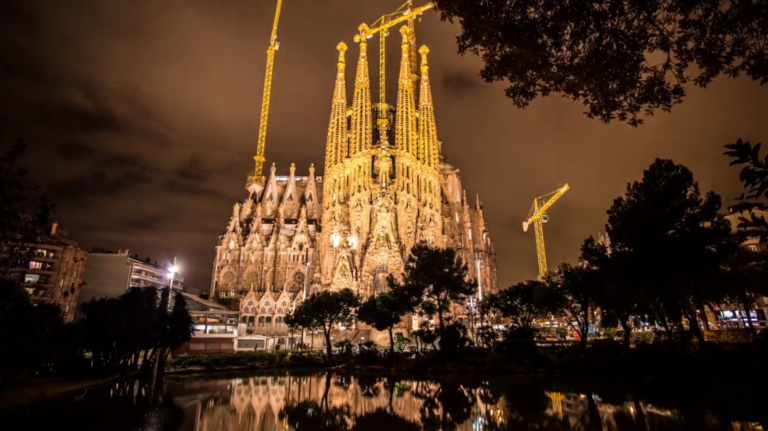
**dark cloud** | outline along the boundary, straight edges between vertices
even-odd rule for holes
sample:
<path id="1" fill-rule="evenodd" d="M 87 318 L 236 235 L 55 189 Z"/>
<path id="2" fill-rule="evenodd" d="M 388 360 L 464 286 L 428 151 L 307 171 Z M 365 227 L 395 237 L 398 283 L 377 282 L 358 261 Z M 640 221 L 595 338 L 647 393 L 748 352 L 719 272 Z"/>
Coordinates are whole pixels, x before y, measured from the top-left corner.
<path id="1" fill-rule="evenodd" d="M 151 182 L 151 176 L 138 171 L 132 171 L 116 174 L 100 171 L 93 171 L 86 175 L 76 176 L 67 180 L 49 186 L 49 194 L 56 200 L 62 200 L 67 203 L 75 203 L 80 204 L 89 203 L 93 206 L 95 198 L 116 197 L 126 192 Z"/>
<path id="2" fill-rule="evenodd" d="M 447 93 L 459 96 L 466 94 L 466 93 L 476 89 L 481 84 L 476 75 L 465 72 L 448 72 L 443 75 L 441 82 L 442 87 Z"/>
<path id="3" fill-rule="evenodd" d="M 84 142 L 78 141 L 73 142 L 68 142 L 59 144 L 55 146 L 55 150 L 58 156 L 65 160 L 72 161 L 77 160 L 77 161 L 94 157 L 97 153 L 92 146 Z"/>
<path id="4" fill-rule="evenodd" d="M 43 107 L 36 118 L 36 122 L 41 126 L 49 130 L 67 133 L 79 132 L 88 133 L 92 132 L 119 131 L 122 127 L 119 120 L 115 114 L 107 109 L 102 107 L 82 106 L 77 106 L 73 104 L 68 104 L 56 107 Z"/>
<path id="5" fill-rule="evenodd" d="M 132 217 L 119 223 L 119 227 L 131 231 L 142 231 L 151 232 L 163 228 L 168 221 L 170 217 L 168 214 L 151 214 L 146 216 Z"/>
<path id="6" fill-rule="evenodd" d="M 55 145 L 55 151 L 60 158 L 69 161 L 74 161 L 90 163 L 93 167 L 110 168 L 120 168 L 122 167 L 137 171 L 148 172 L 152 171 L 149 161 L 136 154 L 127 154 L 115 152 L 109 152 L 96 149 L 93 145 L 80 141 L 74 141 Z"/>
<path id="7" fill-rule="evenodd" d="M 207 181 L 210 175 L 210 171 L 208 169 L 204 168 L 199 158 L 194 155 L 188 162 L 174 172 L 174 175 L 180 179 L 193 182 L 203 182 Z"/>
<path id="8" fill-rule="evenodd" d="M 175 180 L 170 180 L 165 183 L 164 186 L 166 190 L 174 194 L 181 195 L 186 195 L 200 197 L 208 197 L 223 198 L 228 196 L 228 195 L 212 188 L 207 187 L 196 182 L 181 181 Z"/>

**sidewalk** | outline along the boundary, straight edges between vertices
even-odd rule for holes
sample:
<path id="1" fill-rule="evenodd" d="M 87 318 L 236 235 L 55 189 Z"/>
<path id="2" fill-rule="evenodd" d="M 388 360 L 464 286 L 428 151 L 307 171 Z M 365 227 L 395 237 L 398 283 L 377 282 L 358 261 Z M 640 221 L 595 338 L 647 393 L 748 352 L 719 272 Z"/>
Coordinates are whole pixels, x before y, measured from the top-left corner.
<path id="1" fill-rule="evenodd" d="M 82 392 L 87 389 L 103 385 L 116 380 L 116 376 L 112 377 L 90 378 L 43 378 L 18 388 L 8 388 L 0 391 L 0 411 L 15 410 L 35 404 Z"/>

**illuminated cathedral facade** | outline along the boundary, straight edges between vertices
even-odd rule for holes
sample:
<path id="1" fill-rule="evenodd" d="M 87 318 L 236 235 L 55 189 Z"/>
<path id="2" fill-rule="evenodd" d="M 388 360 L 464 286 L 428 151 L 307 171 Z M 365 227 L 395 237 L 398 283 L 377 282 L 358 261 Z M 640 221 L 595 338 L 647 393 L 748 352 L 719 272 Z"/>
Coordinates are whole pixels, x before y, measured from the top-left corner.
<path id="1" fill-rule="evenodd" d="M 408 27 L 404 26 L 397 106 L 372 104 L 366 39 L 360 40 L 352 106 L 347 105 L 345 44 L 338 45 L 339 59 L 326 145 L 324 175 L 320 178 L 312 165 L 307 176 L 298 176 L 293 164 L 286 175 L 279 175 L 273 164 L 267 177 L 249 178 L 246 185 L 249 195 L 244 201 L 235 204 L 226 230 L 217 243 L 210 295 L 220 301 L 228 301 L 240 310 L 242 319 L 255 329 L 284 327 L 284 318 L 300 301 L 313 292 L 349 288 L 363 296 L 375 295 L 385 289 L 388 274 L 401 279 L 405 261 L 412 247 L 419 242 L 456 249 L 468 268 L 468 277 L 477 281 L 483 293 L 497 291 L 495 253 L 479 196 L 473 203 L 468 200 L 457 169 L 445 162 L 438 137 L 429 77 L 428 48 L 421 47 L 420 77 L 414 73 L 412 43 Z"/>

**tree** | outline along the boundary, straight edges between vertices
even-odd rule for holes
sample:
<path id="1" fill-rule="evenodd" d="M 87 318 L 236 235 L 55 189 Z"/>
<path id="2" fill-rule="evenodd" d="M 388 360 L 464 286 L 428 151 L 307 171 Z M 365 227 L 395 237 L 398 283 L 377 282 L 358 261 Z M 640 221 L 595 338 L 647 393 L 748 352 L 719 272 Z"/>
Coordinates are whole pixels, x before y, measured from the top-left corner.
<path id="1" fill-rule="evenodd" d="M 394 354 L 395 348 L 395 340 L 393 332 L 395 325 L 401 322 L 402 318 L 407 314 L 412 312 L 418 303 L 419 298 L 411 296 L 403 287 L 398 285 L 390 274 L 389 286 L 391 286 L 390 290 L 370 298 L 362 304 L 357 312 L 357 319 L 371 326 L 380 331 L 388 331 L 390 342 L 390 352 Z"/>
<path id="2" fill-rule="evenodd" d="M 61 311 L 57 306 L 48 304 L 33 305 L 30 301 L 27 292 L 17 283 L 7 280 L 0 280 L 0 351 L 8 353 L 0 355 L 0 386 L 7 377 L 14 377 L 25 371 L 34 372 L 38 371 L 41 366 L 56 359 L 59 353 L 56 348 L 64 326 Z"/>
<path id="3" fill-rule="evenodd" d="M 723 264 L 721 277 L 715 280 L 725 288 L 724 296 L 727 302 L 740 305 L 746 315 L 748 327 L 753 336 L 757 335 L 749 312 L 755 309 L 756 299 L 760 296 L 768 295 L 768 289 L 766 281 L 768 281 L 768 260 L 765 254 L 751 251 L 745 248 L 741 248 L 733 255 L 728 257 Z"/>
<path id="4" fill-rule="evenodd" d="M 511 319 L 514 326 L 515 326 L 532 332 L 535 319 L 546 316 L 547 312 L 544 305 L 541 300 L 541 293 L 546 285 L 542 282 L 533 280 L 529 280 L 517 284 L 513 286 L 495 293 L 487 295 L 481 303 L 480 306 L 482 314 L 498 314 L 507 319 Z"/>
<path id="5" fill-rule="evenodd" d="M 293 312 L 286 316 L 286 324 L 292 327 L 308 329 L 322 328 L 325 337 L 327 358 L 331 359 L 333 355 L 330 333 L 334 326 L 338 324 L 350 324 L 354 317 L 354 311 L 360 306 L 360 298 L 350 289 L 343 289 L 335 292 L 325 291 L 315 293 L 295 308 Z"/>
<path id="6" fill-rule="evenodd" d="M 50 216 L 55 212 L 55 208 L 44 196 L 37 199 L 33 199 L 37 192 L 37 187 L 29 184 L 26 169 L 19 165 L 26 149 L 24 141 L 18 140 L 0 157 L 0 248 L 3 252 L 0 261 L 0 276 L 14 276 L 7 273 L 11 266 L 11 262 L 25 259 L 25 255 L 31 251 L 25 247 L 11 247 L 9 243 L 23 243 L 28 236 L 36 234 L 38 230 L 46 228 Z"/>
<path id="7" fill-rule="evenodd" d="M 170 350 L 191 339 L 193 328 L 193 321 L 186 307 L 186 303 L 180 293 L 175 294 L 173 307 L 169 311 L 170 293 L 169 289 L 163 289 L 159 299 L 157 289 L 149 287 L 133 288 L 117 298 L 96 299 L 82 304 L 83 318 L 79 323 L 85 350 L 91 352 L 95 368 L 107 371 L 136 370 L 140 362 L 144 371 L 149 371 L 151 365 L 156 361 L 163 364 Z"/>
<path id="8" fill-rule="evenodd" d="M 423 242 L 414 246 L 406 261 L 402 286 L 414 297 L 423 299 L 438 315 L 438 327 L 441 333 L 445 326 L 445 315 L 450 309 L 452 302 L 464 302 L 468 296 L 473 295 L 476 289 L 475 283 L 467 280 L 467 267 L 453 249 L 433 247 Z"/>
<path id="9" fill-rule="evenodd" d="M 683 101 L 687 82 L 703 88 L 720 75 L 735 77 L 744 74 L 764 85 L 768 80 L 768 56 L 766 52 L 768 4 L 765 0 L 749 1 L 691 0 L 641 1 L 611 0 L 596 2 L 562 2 L 542 0 L 437 0 L 437 7 L 444 20 L 461 22 L 462 32 L 457 39 L 460 54 L 471 52 L 482 57 L 484 64 L 481 75 L 487 82 L 508 81 L 506 95 L 520 108 L 524 108 L 534 99 L 556 93 L 586 105 L 588 117 L 607 122 L 615 119 L 636 126 L 642 123 L 641 114 L 651 115 L 658 110 L 667 111 Z"/>
<path id="10" fill-rule="evenodd" d="M 561 314 L 568 320 L 568 324 L 573 327 L 573 321 L 578 327 L 572 328 L 578 331 L 580 338 L 580 347 L 582 351 L 586 351 L 589 333 L 589 327 L 592 322 L 591 315 L 595 308 L 600 288 L 597 270 L 586 266 L 574 266 L 567 264 L 561 264 L 556 271 L 551 272 L 546 279 L 546 288 L 542 290 L 543 303 L 548 305 L 553 313 Z"/>
<path id="11" fill-rule="evenodd" d="M 716 277 L 723 259 L 735 252 L 739 242 L 731 234 L 730 224 L 718 214 L 721 204 L 720 197 L 711 191 L 703 198 L 690 170 L 669 160 L 657 159 L 643 174 L 642 180 L 629 184 L 625 195 L 616 199 L 608 212 L 607 234 L 610 240 L 611 253 L 619 253 L 625 261 L 624 266 L 630 265 L 633 281 L 620 286 L 649 296 L 647 307 L 651 317 L 671 336 L 675 328 L 681 329 L 686 325 L 700 343 L 704 342 L 696 310 L 703 310 L 705 304 L 717 296 L 710 281 Z"/>
<path id="12" fill-rule="evenodd" d="M 753 202 L 768 197 L 768 154 L 762 159 L 760 158 L 761 142 L 754 145 L 740 139 L 725 146 L 728 150 L 724 154 L 734 159 L 729 165 L 744 165 L 740 173 L 740 179 L 746 190 L 739 198 L 743 203 L 743 210 L 751 210 Z M 751 212 L 750 218 L 740 218 L 739 228 L 757 231 L 765 242 L 768 238 L 768 223 L 763 216 L 758 216 Z"/>
<path id="13" fill-rule="evenodd" d="M 648 314 L 647 305 L 651 299 L 643 287 L 642 281 L 646 269 L 642 260 L 635 259 L 632 253 L 625 250 L 614 249 L 610 244 L 599 243 L 590 236 L 582 246 L 581 257 L 585 263 L 596 270 L 600 290 L 596 298 L 596 302 L 602 314 L 601 322 L 613 322 L 621 326 L 623 330 L 623 348 L 629 349 L 633 327 L 631 323 L 631 317 Z"/>
<path id="14" fill-rule="evenodd" d="M 171 310 L 168 323 L 169 327 L 169 331 L 168 346 L 175 348 L 190 340 L 194 331 L 194 322 L 187 309 L 186 300 L 181 292 L 175 292 L 173 306 Z"/>

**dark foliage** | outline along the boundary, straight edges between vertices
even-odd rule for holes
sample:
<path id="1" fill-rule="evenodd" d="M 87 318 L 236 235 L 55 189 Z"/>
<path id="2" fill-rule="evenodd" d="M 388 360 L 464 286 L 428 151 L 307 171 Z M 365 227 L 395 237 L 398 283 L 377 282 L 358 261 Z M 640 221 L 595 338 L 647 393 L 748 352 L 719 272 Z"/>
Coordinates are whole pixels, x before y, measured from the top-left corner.
<path id="1" fill-rule="evenodd" d="M 642 307 L 669 338 L 687 322 L 691 333 L 700 343 L 704 342 L 696 310 L 703 310 L 705 304 L 718 301 L 721 290 L 714 282 L 720 272 L 724 259 L 737 251 L 739 238 L 732 236 L 729 222 L 717 214 L 721 205 L 719 196 L 712 192 L 702 197 L 692 173 L 685 167 L 668 160 L 657 160 L 644 172 L 642 180 L 628 185 L 626 195 L 616 199 L 608 212 L 608 222 L 606 229 L 610 243 L 611 261 L 614 254 L 627 282 L 627 275 L 634 277 L 631 282 L 611 284 L 617 289 L 634 289 L 634 301 L 643 301 Z M 599 268 L 600 261 L 587 253 L 586 258 L 591 258 L 594 265 Z"/>
<path id="2" fill-rule="evenodd" d="M 749 142 L 738 140 L 725 146 L 727 150 L 724 154 L 732 158 L 730 165 L 743 165 L 740 175 L 740 180 L 745 188 L 745 192 L 738 199 L 743 202 L 740 209 L 746 211 L 752 210 L 756 202 L 768 198 L 768 154 L 764 158 L 760 158 L 761 142 L 753 145 Z M 759 234 L 764 242 L 768 239 L 768 223 L 764 217 L 751 213 L 749 217 L 741 217 L 738 228 L 750 230 Z"/>
<path id="3" fill-rule="evenodd" d="M 60 309 L 54 305 L 43 304 L 35 306 L 30 303 L 28 293 L 16 283 L 5 280 L 0 280 L 0 352 L 4 352 L 0 357 L 0 383 L 23 372 L 37 372 L 45 365 L 57 360 L 65 354 L 67 347 L 61 338 L 65 333 Z"/>
<path id="4" fill-rule="evenodd" d="M 315 293 L 295 308 L 293 312 L 286 316 L 286 324 L 292 328 L 312 330 L 319 328 L 323 330 L 326 342 L 326 351 L 329 361 L 333 356 L 330 334 L 335 325 L 340 324 L 348 325 L 353 321 L 355 311 L 360 305 L 360 299 L 351 289 L 343 289 L 337 292 L 325 291 Z"/>
<path id="5" fill-rule="evenodd" d="M 615 119 L 635 126 L 642 123 L 642 115 L 651 115 L 658 110 L 667 111 L 684 100 L 686 82 L 703 88 L 720 75 L 737 77 L 743 74 L 764 85 L 768 80 L 768 1 L 677 0 L 651 1 L 610 0 L 599 2 L 532 0 L 437 0 L 437 7 L 444 19 L 461 22 L 462 33 L 457 39 L 460 53 L 473 53 L 482 57 L 484 65 L 481 75 L 487 82 L 508 81 L 506 95 L 520 108 L 526 107 L 532 100 L 555 93 L 583 103 L 587 109 L 586 116 L 608 122 Z"/>
<path id="6" fill-rule="evenodd" d="M 378 294 L 375 297 L 371 297 L 361 305 L 357 312 L 357 319 L 364 323 L 372 326 L 379 331 L 388 331 L 390 343 L 390 352 L 394 354 L 395 348 L 394 327 L 402 320 L 405 315 L 413 312 L 421 299 L 414 296 L 406 289 L 402 286 L 397 284 L 393 277 L 390 274 L 389 283 L 390 287 L 389 291 Z"/>
<path id="7" fill-rule="evenodd" d="M 557 269 L 548 275 L 546 283 L 546 288 L 542 290 L 543 302 L 549 307 L 551 312 L 563 316 L 570 325 L 576 322 L 574 329 L 580 333 L 580 346 L 582 351 L 586 351 L 589 333 L 589 327 L 594 321 L 593 314 L 597 301 L 600 287 L 599 280 L 599 274 L 597 270 L 589 267 L 561 264 Z"/>
<path id="8" fill-rule="evenodd" d="M 402 286 L 414 297 L 423 299 L 421 305 L 423 309 L 425 303 L 429 305 L 429 309 L 438 315 L 438 327 L 441 331 L 446 325 L 446 314 L 449 310 L 452 303 L 464 304 L 468 297 L 476 292 L 476 283 L 467 280 L 467 268 L 454 249 L 433 247 L 427 244 L 422 243 L 414 246 L 406 261 Z"/>
<path id="9" fill-rule="evenodd" d="M 492 294 L 486 296 L 480 306 L 481 313 L 493 319 L 499 317 L 511 320 L 512 324 L 516 327 L 529 329 L 533 328 L 536 319 L 546 316 L 549 310 L 542 300 L 542 292 L 545 284 L 539 281 L 529 280 Z"/>
<path id="10" fill-rule="evenodd" d="M 33 232 L 47 225 L 49 217 L 56 211 L 54 207 L 46 198 L 37 196 L 37 187 L 30 184 L 27 178 L 27 170 L 19 165 L 26 149 L 26 145 L 23 141 L 19 140 L 8 149 L 0 158 L 0 233 L 2 242 L 9 239 L 9 235 L 16 235 L 28 232 Z"/>
<path id="11" fill-rule="evenodd" d="M 92 354 L 94 369 L 109 371 L 124 371 L 138 369 L 140 365 L 147 370 L 156 361 L 163 363 L 172 349 L 191 339 L 193 331 L 192 319 L 187 310 L 183 296 L 179 293 L 175 294 L 173 307 L 169 310 L 170 293 L 168 288 L 163 289 L 159 296 L 156 288 L 134 288 L 117 298 L 97 299 L 84 303 L 82 307 L 84 317 L 79 323 L 83 336 L 83 349 Z"/>

